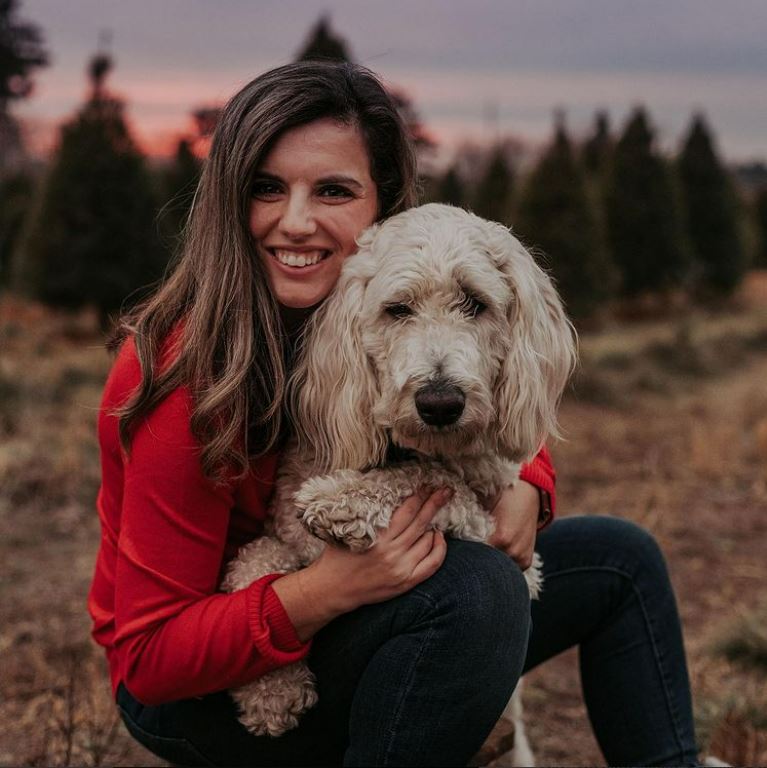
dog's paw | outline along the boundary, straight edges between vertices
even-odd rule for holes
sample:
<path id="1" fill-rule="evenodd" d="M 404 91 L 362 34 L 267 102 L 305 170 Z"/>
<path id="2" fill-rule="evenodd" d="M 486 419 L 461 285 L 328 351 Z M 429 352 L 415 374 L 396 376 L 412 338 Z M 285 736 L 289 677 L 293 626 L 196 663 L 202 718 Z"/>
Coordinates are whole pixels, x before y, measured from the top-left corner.
<path id="1" fill-rule="evenodd" d="M 312 534 L 323 540 L 338 542 L 355 551 L 367 550 L 376 542 L 378 528 L 386 527 L 388 519 L 384 520 L 382 501 L 360 483 L 361 474 L 337 472 L 332 475 L 311 478 L 304 483 L 293 498 L 301 520 Z"/>
<path id="2" fill-rule="evenodd" d="M 331 505 L 315 503 L 307 506 L 302 515 L 302 522 L 313 535 L 325 541 L 330 541 L 342 544 L 354 551 L 363 551 L 370 548 L 376 542 L 376 531 L 369 523 L 358 518 L 349 519 L 350 514 L 348 505 L 342 505 L 340 509 L 337 504 Z"/>
<path id="3" fill-rule="evenodd" d="M 296 727 L 302 714 L 317 703 L 318 698 L 314 685 L 314 677 L 304 662 L 299 662 L 266 674 L 250 684 L 231 692 L 240 712 L 239 720 L 249 732 L 259 736 L 266 735 L 277 737 Z"/>

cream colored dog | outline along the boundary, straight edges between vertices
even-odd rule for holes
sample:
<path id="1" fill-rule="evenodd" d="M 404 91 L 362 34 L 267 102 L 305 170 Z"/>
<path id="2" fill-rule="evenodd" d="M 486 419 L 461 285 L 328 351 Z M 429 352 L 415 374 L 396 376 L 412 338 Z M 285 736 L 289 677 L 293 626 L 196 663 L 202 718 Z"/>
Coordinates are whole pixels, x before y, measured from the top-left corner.
<path id="1" fill-rule="evenodd" d="M 359 550 L 370 547 L 404 498 L 425 486 L 454 488 L 454 496 L 436 516 L 434 526 L 458 538 L 486 542 L 493 530 L 493 519 L 477 497 L 491 497 L 517 480 L 520 463 L 533 457 L 547 437 L 557 434 L 556 408 L 575 361 L 574 335 L 551 281 L 507 228 L 447 205 L 431 204 L 407 211 L 369 229 L 358 239 L 359 251 L 346 261 L 336 288 L 308 324 L 307 340 L 291 386 L 297 436 L 281 463 L 268 534 L 244 547 L 229 567 L 223 587 L 230 591 L 241 589 L 264 574 L 299 569 L 318 557 L 327 539 Z M 297 725 L 299 715 L 317 701 L 311 674 L 303 662 L 270 673 L 233 693 L 247 728 L 254 733 L 278 735 Z M 535 566 L 526 573 L 533 596 L 540 589 L 540 573 Z M 393 447 L 401 460 L 391 463 Z"/>

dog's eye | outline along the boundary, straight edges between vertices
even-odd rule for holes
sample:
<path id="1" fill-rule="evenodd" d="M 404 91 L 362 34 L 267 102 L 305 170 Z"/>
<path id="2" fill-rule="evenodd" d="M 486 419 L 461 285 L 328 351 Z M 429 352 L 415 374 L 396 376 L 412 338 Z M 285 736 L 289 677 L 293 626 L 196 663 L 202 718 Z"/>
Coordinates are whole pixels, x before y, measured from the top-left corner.
<path id="1" fill-rule="evenodd" d="M 385 312 L 392 317 L 399 319 L 405 318 L 413 315 L 413 311 L 411 307 L 403 303 L 399 303 L 386 306 L 385 308 Z"/>
<path id="2" fill-rule="evenodd" d="M 468 317 L 473 318 L 483 313 L 487 309 L 487 305 L 476 297 L 468 294 L 459 305 L 459 310 Z"/>

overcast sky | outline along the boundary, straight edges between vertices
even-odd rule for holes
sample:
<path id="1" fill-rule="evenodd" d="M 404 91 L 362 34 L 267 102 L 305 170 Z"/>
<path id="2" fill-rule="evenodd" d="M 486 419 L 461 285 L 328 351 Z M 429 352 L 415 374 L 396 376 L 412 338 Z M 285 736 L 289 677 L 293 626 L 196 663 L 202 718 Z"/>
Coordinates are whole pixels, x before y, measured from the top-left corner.
<path id="1" fill-rule="evenodd" d="M 554 109 L 564 108 L 574 134 L 586 133 L 596 108 L 606 108 L 618 127 L 631 107 L 640 102 L 648 106 L 666 148 L 677 146 L 693 110 L 705 110 L 728 160 L 767 158 L 767 0 L 309 0 L 21 0 L 21 16 L 42 27 L 53 64 L 38 75 L 35 95 L 17 111 L 29 121 L 35 139 L 42 142 L 50 127 L 73 112 L 85 93 L 84 67 L 103 29 L 113 32 L 111 50 L 117 63 L 110 85 L 127 100 L 134 128 L 144 147 L 156 153 L 165 152 L 188 126 L 190 109 L 201 104 L 224 101 L 241 85 L 264 70 L 291 60 L 320 13 L 329 12 L 334 29 L 346 39 L 355 58 L 410 94 L 430 132 L 448 149 L 463 137 L 486 140 L 500 130 L 537 144 L 549 137 Z"/>

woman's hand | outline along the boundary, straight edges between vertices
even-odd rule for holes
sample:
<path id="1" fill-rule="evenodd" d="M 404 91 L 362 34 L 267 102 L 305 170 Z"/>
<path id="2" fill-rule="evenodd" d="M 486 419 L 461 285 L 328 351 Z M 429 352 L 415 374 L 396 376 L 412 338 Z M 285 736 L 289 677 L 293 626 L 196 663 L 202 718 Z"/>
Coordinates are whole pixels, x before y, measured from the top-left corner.
<path id="1" fill-rule="evenodd" d="M 537 530 L 540 500 L 537 488 L 526 481 L 520 480 L 515 486 L 507 488 L 487 505 L 496 521 L 496 528 L 488 543 L 506 553 L 524 570 L 531 566 L 532 562 Z"/>
<path id="2" fill-rule="evenodd" d="M 320 557 L 307 568 L 285 576 L 272 584 L 301 640 L 306 640 L 333 618 L 363 605 L 384 601 L 404 593 L 429 577 L 441 566 L 446 553 L 446 543 L 443 534 L 430 528 L 437 511 L 449 500 L 451 493 L 447 488 L 432 492 L 420 492 L 410 497 L 393 513 L 389 528 L 380 532 L 375 545 L 365 552 L 354 552 L 342 546 L 328 544 Z"/>

